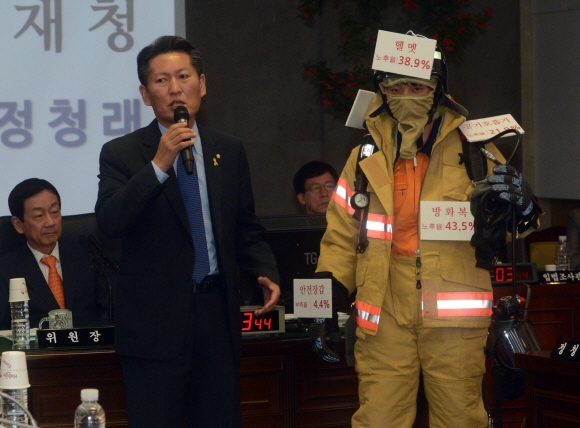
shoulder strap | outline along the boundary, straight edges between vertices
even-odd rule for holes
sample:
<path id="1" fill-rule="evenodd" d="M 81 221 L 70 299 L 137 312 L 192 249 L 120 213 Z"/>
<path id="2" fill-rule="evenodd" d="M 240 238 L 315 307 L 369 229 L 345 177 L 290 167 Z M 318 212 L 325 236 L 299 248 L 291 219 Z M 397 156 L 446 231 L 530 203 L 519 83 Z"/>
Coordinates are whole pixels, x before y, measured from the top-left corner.
<path id="1" fill-rule="evenodd" d="M 368 213 L 370 202 L 370 196 L 367 192 L 368 180 L 361 167 L 360 166 L 360 161 L 370 156 L 379 149 L 370 134 L 366 134 L 362 143 L 359 149 L 359 154 L 357 160 L 355 184 L 355 194 L 360 193 L 365 193 L 368 198 L 368 204 L 362 209 L 361 209 L 351 204 L 355 211 L 353 215 L 354 218 L 360 221 L 359 236 L 359 242 L 357 246 L 357 253 L 363 253 L 368 245 L 367 228 Z"/>

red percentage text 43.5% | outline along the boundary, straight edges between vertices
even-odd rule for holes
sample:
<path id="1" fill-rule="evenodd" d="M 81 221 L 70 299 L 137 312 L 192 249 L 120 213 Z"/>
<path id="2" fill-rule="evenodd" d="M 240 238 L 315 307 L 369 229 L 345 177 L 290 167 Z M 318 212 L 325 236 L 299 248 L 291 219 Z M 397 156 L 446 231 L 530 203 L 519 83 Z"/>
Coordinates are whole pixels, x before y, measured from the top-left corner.
<path id="1" fill-rule="evenodd" d="M 474 228 L 473 222 L 458 222 L 450 221 L 452 222 L 449 222 L 445 225 L 445 229 L 452 231 L 462 231 L 471 230 L 471 232 Z"/>

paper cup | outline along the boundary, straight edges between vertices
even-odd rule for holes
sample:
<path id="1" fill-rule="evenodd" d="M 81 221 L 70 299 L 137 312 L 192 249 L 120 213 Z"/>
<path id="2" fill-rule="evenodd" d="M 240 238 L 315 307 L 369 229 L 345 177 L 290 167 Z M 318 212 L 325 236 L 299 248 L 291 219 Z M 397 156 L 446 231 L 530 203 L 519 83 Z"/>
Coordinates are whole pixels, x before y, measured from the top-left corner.
<path id="1" fill-rule="evenodd" d="M 0 389 L 21 389 L 30 387 L 27 369 L 26 358 L 25 352 L 21 351 L 7 351 L 2 353 L 0 368 Z"/>
<path id="2" fill-rule="evenodd" d="M 28 294 L 26 285 L 25 278 L 11 278 L 9 285 L 9 302 L 14 302 L 30 300 Z"/>
<path id="3" fill-rule="evenodd" d="M 556 265 L 554 264 L 548 264 L 546 265 L 545 266 L 545 270 L 548 271 L 556 271 Z"/>

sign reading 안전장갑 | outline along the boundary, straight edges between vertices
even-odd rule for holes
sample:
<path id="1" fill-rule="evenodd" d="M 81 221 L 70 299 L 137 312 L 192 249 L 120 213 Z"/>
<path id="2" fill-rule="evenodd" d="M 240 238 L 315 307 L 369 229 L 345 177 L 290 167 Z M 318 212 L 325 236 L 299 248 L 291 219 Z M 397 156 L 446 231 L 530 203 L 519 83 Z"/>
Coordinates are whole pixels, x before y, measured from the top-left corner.
<path id="1" fill-rule="evenodd" d="M 293 312 L 296 317 L 301 318 L 332 318 L 332 279 L 317 279 L 294 279 L 293 283 L 294 293 L 294 308 Z"/>

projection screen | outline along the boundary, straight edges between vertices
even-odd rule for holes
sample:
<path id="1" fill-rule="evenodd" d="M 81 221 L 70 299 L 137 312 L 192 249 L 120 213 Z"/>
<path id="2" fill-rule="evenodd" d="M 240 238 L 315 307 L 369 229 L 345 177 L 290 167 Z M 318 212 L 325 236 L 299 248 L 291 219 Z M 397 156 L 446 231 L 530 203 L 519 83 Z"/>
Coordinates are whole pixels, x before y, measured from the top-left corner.
<path id="1" fill-rule="evenodd" d="M 18 182 L 31 177 L 44 178 L 53 183 L 61 195 L 63 215 L 93 212 L 97 194 L 99 152 L 104 143 L 148 124 L 154 118 L 151 109 L 143 104 L 138 89 L 136 58 L 139 50 L 159 36 L 169 34 L 185 35 L 185 0 L 1 0 L 0 5 L 0 61 L 2 72 L 0 96 L 0 165 L 2 180 L 0 188 L 0 215 L 9 215 L 7 200 L 10 191 Z"/>

